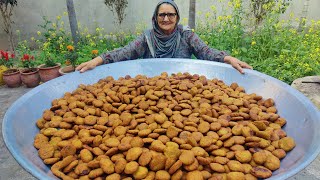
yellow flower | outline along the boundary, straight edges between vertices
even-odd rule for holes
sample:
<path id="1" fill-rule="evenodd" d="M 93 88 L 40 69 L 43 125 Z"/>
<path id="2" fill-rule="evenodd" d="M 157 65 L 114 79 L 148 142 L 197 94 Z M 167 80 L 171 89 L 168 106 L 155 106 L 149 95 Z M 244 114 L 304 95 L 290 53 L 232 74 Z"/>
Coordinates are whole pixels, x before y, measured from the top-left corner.
<path id="1" fill-rule="evenodd" d="M 36 39 L 33 37 L 31 37 L 31 40 L 34 41 Z"/>
<path id="2" fill-rule="evenodd" d="M 236 0 L 234 3 L 235 9 L 239 9 L 241 6 L 241 2 L 238 0 Z"/>
<path id="3" fill-rule="evenodd" d="M 47 49 L 50 44 L 50 42 L 46 42 L 43 44 L 43 48 L 46 49 Z"/>
<path id="4" fill-rule="evenodd" d="M 38 36 L 42 35 L 41 34 L 41 32 L 39 31 L 37 31 Z"/>
<path id="5" fill-rule="evenodd" d="M 56 24 L 54 23 L 51 25 L 55 28 L 56 28 Z"/>
<path id="6" fill-rule="evenodd" d="M 292 11 L 289 16 L 291 17 L 289 18 L 293 18 L 294 17 L 294 13 Z"/>
<path id="7" fill-rule="evenodd" d="M 211 8 L 212 11 L 216 12 L 217 11 L 216 6 L 212 5 Z"/>
<path id="8" fill-rule="evenodd" d="M 205 18 L 209 18 L 211 15 L 210 11 L 209 13 L 208 11 L 205 16 L 207 17 Z"/>
<path id="9" fill-rule="evenodd" d="M 253 40 L 251 44 L 252 46 L 256 45 L 256 42 L 254 41 Z"/>
<path id="10" fill-rule="evenodd" d="M 68 45 L 67 47 L 68 51 L 73 51 L 74 49 L 75 48 L 71 45 Z"/>
<path id="11" fill-rule="evenodd" d="M 98 54 L 98 50 L 92 50 L 92 52 L 90 52 L 94 55 L 97 55 Z"/>
<path id="12" fill-rule="evenodd" d="M 66 12 L 64 12 L 63 15 L 67 16 L 69 14 Z"/>
<path id="13" fill-rule="evenodd" d="M 59 20 L 61 19 L 61 16 L 57 16 L 56 19 Z"/>
<path id="14" fill-rule="evenodd" d="M 310 28 L 309 31 L 309 33 L 312 33 L 313 32 L 313 28 Z"/>

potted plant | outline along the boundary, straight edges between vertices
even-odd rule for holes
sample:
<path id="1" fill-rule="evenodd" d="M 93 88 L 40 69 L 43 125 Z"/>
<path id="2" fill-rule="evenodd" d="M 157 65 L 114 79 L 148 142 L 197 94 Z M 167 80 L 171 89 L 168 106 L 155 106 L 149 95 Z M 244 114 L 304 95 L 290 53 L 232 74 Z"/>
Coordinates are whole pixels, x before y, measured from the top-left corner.
<path id="1" fill-rule="evenodd" d="M 11 88 L 15 87 L 19 87 L 22 83 L 20 73 L 18 69 L 14 68 L 13 67 L 15 59 L 15 55 L 5 51 L 0 50 L 0 65 L 4 71 L 1 73 L 2 77 L 3 80 L 6 85 Z"/>
<path id="2" fill-rule="evenodd" d="M 65 63 L 66 66 L 60 68 L 59 71 L 61 75 L 64 75 L 68 73 L 74 72 L 76 67 L 78 56 L 78 55 L 73 46 L 72 45 L 68 45 L 67 47 L 67 51 L 65 55 L 66 62 Z"/>
<path id="3" fill-rule="evenodd" d="M 29 88 L 36 87 L 38 84 L 39 86 L 40 80 L 39 70 L 37 67 L 36 69 L 34 56 L 27 54 L 23 54 L 22 58 L 21 59 L 22 69 L 20 69 L 21 79 L 24 84 Z"/>
<path id="4" fill-rule="evenodd" d="M 50 80 L 60 76 L 59 70 L 61 65 L 61 64 L 56 62 L 56 59 L 57 57 L 51 53 L 47 51 L 43 51 L 40 53 L 40 57 L 44 63 L 38 66 L 40 77 L 42 82 L 46 82 Z"/>
<path id="5" fill-rule="evenodd" d="M 5 83 L 3 80 L 3 72 L 9 69 L 4 65 L 3 53 L 4 53 L 1 49 L 0 51 L 0 85 L 6 84 Z M 9 58 L 8 56 L 7 58 Z"/>

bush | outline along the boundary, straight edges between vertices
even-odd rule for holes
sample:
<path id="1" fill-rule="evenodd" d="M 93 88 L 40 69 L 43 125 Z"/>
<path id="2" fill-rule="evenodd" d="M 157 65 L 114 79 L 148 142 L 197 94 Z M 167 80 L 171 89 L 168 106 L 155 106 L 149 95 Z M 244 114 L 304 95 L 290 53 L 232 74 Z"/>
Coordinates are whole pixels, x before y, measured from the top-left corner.
<path id="1" fill-rule="evenodd" d="M 235 0 L 228 3 L 228 7 L 232 14 L 226 14 L 213 19 L 215 11 L 215 7 L 212 7 L 213 11 L 206 15 L 208 23 L 199 23 L 197 31 L 201 38 L 207 42 L 209 46 L 219 49 L 227 50 L 234 56 L 247 62 L 253 66 L 255 70 L 265 73 L 289 84 L 291 84 L 294 79 L 306 76 L 316 75 L 320 75 L 320 51 L 319 47 L 320 39 L 320 21 L 317 22 L 312 20 L 302 19 L 303 23 L 300 22 L 300 18 L 295 18 L 291 12 L 289 20 L 279 20 L 282 12 L 277 10 L 273 10 L 263 18 L 264 20 L 262 24 L 254 29 L 249 28 L 255 23 L 255 18 L 249 19 L 250 15 L 245 13 L 240 0 Z M 293 24 L 309 24 L 302 27 L 300 31 Z M 223 12 L 228 12 L 228 9 L 224 9 Z"/>
<path id="2" fill-rule="evenodd" d="M 274 77 L 289 84 L 296 78 L 320 74 L 320 21 L 316 21 L 297 18 L 296 19 L 292 13 L 289 20 L 279 20 L 282 12 L 277 10 L 272 10 L 263 17 L 262 24 L 253 29 L 255 22 L 254 16 L 245 12 L 240 0 L 229 1 L 227 8 L 222 10 L 224 12 L 233 12 L 230 14 L 226 14 L 216 17 L 216 8 L 212 5 L 212 12 L 206 13 L 206 21 L 198 23 L 197 33 L 209 46 L 217 49 L 229 51 L 231 55 L 247 62 L 253 66 L 256 70 Z M 95 31 L 90 33 L 88 28 L 84 27 L 79 24 L 79 42 L 77 46 L 77 64 L 90 60 L 100 53 L 106 52 L 125 45 L 139 35 L 145 29 L 145 25 L 133 32 L 129 33 L 119 32 L 116 34 L 111 33 L 109 34 L 105 33 L 104 29 L 97 27 Z M 39 26 L 38 38 L 30 38 L 38 45 L 39 49 L 35 50 L 39 54 L 47 52 L 56 57 L 56 61 L 62 63 L 66 63 L 66 46 L 72 43 L 71 34 L 66 32 L 63 28 L 64 23 L 61 16 L 58 16 L 54 23 L 44 17 L 44 24 Z M 307 24 L 298 29 L 294 24 Z M 28 49 L 28 47 L 21 46 L 19 50 Z M 21 40 L 22 44 L 26 42 Z M 68 15 L 65 12 L 64 16 Z"/>

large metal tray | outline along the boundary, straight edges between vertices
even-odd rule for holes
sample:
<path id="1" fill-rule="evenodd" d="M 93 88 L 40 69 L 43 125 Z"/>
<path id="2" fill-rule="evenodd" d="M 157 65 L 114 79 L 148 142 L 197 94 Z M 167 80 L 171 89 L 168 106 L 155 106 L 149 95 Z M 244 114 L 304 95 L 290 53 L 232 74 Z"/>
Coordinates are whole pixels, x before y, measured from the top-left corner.
<path id="1" fill-rule="evenodd" d="M 116 63 L 100 66 L 93 70 L 81 74 L 77 72 L 54 79 L 39 86 L 33 89 L 21 97 L 9 108 L 4 117 L 2 130 L 5 143 L 9 150 L 20 165 L 37 178 L 42 179 L 57 179 L 51 172 L 48 166 L 46 166 L 38 156 L 37 150 L 33 146 L 33 141 L 34 137 L 39 131 L 35 124 L 36 120 L 41 116 L 43 111 L 49 108 L 53 99 L 62 97 L 65 92 L 70 92 L 76 89 L 79 84 L 92 84 L 107 76 L 112 76 L 116 78 L 128 75 L 134 76 L 140 74 L 150 76 L 154 76 L 158 75 L 162 72 L 172 73 L 183 72 L 204 75 L 208 78 L 217 78 L 222 80 L 229 86 L 233 81 L 244 87 L 247 93 L 256 93 L 266 98 L 274 98 L 279 114 L 287 120 L 287 124 L 284 128 L 288 135 L 292 137 L 296 140 L 296 146 L 281 162 L 281 168 L 273 173 L 273 175 L 270 179 L 285 179 L 299 172 L 312 162 L 318 156 L 320 149 L 320 113 L 312 103 L 302 94 L 288 85 L 276 79 L 253 70 L 245 70 L 245 74 L 242 75 L 230 66 L 226 64 L 207 61 L 187 59 L 144 59 L 142 60 L 135 60 Z"/>

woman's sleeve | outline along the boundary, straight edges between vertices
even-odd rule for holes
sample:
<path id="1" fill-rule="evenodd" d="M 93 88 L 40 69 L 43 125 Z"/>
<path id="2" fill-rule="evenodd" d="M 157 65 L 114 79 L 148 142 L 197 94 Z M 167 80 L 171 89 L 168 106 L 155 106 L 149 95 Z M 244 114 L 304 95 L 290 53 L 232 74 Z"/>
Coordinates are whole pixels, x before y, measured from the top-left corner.
<path id="1" fill-rule="evenodd" d="M 127 60 L 136 59 L 137 59 L 144 56 L 142 55 L 145 53 L 146 49 L 147 48 L 144 34 L 142 34 L 133 41 L 131 42 L 127 45 L 121 48 L 119 48 L 112 50 L 112 51 L 101 54 L 100 56 L 103 60 L 104 64 Z"/>
<path id="2" fill-rule="evenodd" d="M 195 55 L 197 59 L 209 60 L 211 61 L 224 62 L 224 57 L 229 55 L 226 52 L 211 48 L 205 43 L 200 39 L 198 35 L 191 31 L 187 31 L 186 34 L 187 40 L 188 38 L 188 43 L 191 49 L 193 54 Z"/>

